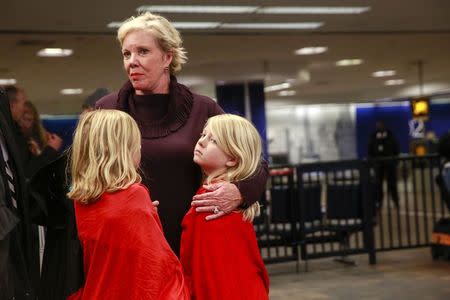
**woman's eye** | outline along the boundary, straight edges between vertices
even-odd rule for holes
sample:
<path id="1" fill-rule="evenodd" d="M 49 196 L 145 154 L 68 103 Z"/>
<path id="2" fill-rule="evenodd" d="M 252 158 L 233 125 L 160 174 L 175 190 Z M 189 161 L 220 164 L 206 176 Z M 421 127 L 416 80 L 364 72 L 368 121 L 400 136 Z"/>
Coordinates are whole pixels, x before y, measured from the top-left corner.
<path id="1" fill-rule="evenodd" d="M 122 53 L 124 58 L 126 58 L 126 59 L 130 57 L 130 52 L 124 52 Z"/>
<path id="2" fill-rule="evenodd" d="M 139 49 L 138 53 L 141 55 L 144 55 L 148 53 L 150 51 L 147 49 Z"/>

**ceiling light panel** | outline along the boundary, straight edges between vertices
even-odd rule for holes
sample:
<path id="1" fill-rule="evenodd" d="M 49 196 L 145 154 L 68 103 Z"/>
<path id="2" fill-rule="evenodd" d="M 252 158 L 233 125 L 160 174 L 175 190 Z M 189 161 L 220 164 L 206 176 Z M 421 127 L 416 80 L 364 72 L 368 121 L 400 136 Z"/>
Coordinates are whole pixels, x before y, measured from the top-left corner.
<path id="1" fill-rule="evenodd" d="M 172 22 L 172 24 L 175 28 L 180 29 L 212 29 L 217 28 L 222 24 L 219 22 Z"/>
<path id="2" fill-rule="evenodd" d="M 257 13 L 264 14 L 360 14 L 369 11 L 371 7 L 324 7 L 326 6 L 320 7 L 298 7 L 272 6 L 274 7 L 268 6 L 270 7 L 263 7 L 258 9 Z"/>
<path id="3" fill-rule="evenodd" d="M 291 87 L 291 84 L 287 82 L 279 84 L 278 84 L 265 87 L 264 90 L 266 92 L 271 92 L 286 89 Z"/>
<path id="4" fill-rule="evenodd" d="M 81 94 L 83 93 L 83 89 L 81 88 L 66 88 L 68 89 L 63 89 L 59 92 L 63 95 L 76 95 Z"/>
<path id="5" fill-rule="evenodd" d="M 166 13 L 188 13 L 209 14 L 207 13 L 216 14 L 247 14 L 256 12 L 258 8 L 257 6 L 203 6 L 173 5 L 150 5 L 148 6 L 141 6 L 137 8 L 138 13 L 139 12 Z"/>
<path id="6" fill-rule="evenodd" d="M 279 30 L 288 29 L 316 29 L 323 26 L 323 22 L 299 22 L 297 23 L 225 23 L 220 26 L 220 28 L 225 29 L 281 29 Z"/>
<path id="7" fill-rule="evenodd" d="M 37 53 L 38 56 L 43 57 L 65 57 L 69 56 L 73 54 L 73 50 L 72 49 L 52 48 L 46 48 L 39 50 Z"/>
<path id="8" fill-rule="evenodd" d="M 385 85 L 392 86 L 398 85 L 402 85 L 406 82 L 405 81 L 404 79 L 391 79 L 393 80 L 389 80 L 385 81 Z"/>
<path id="9" fill-rule="evenodd" d="M 336 62 L 336 66 L 352 66 L 359 65 L 363 63 L 363 60 L 361 59 L 344 59 Z"/>
<path id="10" fill-rule="evenodd" d="M 178 13 L 219 14 L 250 14 L 254 13 L 263 14 L 360 14 L 369 11 L 371 7 L 365 6 L 333 7 L 321 6 L 317 7 L 291 6 L 222 6 L 214 5 L 216 6 L 190 5 L 144 5 L 146 6 L 141 6 L 136 9 L 139 12 L 170 13 Z"/>
<path id="11" fill-rule="evenodd" d="M 297 55 L 311 55 L 320 54 L 326 52 L 328 48 L 326 47 L 306 47 L 296 50 L 295 53 Z"/>
<path id="12" fill-rule="evenodd" d="M 374 77 L 385 77 L 392 76 L 396 75 L 396 71 L 394 70 L 381 70 L 379 71 L 373 72 L 372 75 Z"/>
<path id="13" fill-rule="evenodd" d="M 0 79 L 0 85 L 15 85 L 17 82 L 17 80 L 12 78 L 8 78 L 10 79 Z"/>
<path id="14" fill-rule="evenodd" d="M 280 96 L 292 96 L 296 95 L 296 91 L 292 90 L 283 90 L 285 91 L 281 91 L 277 94 Z"/>

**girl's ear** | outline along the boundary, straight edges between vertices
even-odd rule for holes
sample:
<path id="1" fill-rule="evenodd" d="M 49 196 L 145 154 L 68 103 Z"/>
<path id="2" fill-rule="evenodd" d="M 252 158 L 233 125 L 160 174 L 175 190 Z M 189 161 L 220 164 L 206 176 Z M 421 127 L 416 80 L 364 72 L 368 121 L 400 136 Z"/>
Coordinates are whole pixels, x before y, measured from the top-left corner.
<path id="1" fill-rule="evenodd" d="M 236 165 L 238 161 L 236 158 L 229 158 L 227 162 L 226 161 L 226 166 L 228 167 L 232 167 L 236 166 Z"/>

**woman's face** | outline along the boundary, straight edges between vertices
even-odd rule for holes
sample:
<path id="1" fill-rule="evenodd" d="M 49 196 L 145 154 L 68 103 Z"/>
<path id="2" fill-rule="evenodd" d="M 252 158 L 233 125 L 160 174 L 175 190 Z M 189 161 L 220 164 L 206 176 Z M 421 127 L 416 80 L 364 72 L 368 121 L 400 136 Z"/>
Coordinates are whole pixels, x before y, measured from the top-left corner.
<path id="1" fill-rule="evenodd" d="M 138 95 L 157 93 L 168 93 L 169 82 L 170 80 L 169 71 L 164 69 L 169 67 L 172 59 L 172 54 L 163 52 L 158 45 L 156 40 L 152 34 L 143 30 L 129 32 L 124 39 L 122 45 L 122 52 L 124 67 L 129 79 Z"/>
<path id="2" fill-rule="evenodd" d="M 30 135 L 32 131 L 34 120 L 34 116 L 32 112 L 28 109 L 25 109 L 25 110 L 19 122 L 19 125 L 22 131 L 25 135 Z"/>

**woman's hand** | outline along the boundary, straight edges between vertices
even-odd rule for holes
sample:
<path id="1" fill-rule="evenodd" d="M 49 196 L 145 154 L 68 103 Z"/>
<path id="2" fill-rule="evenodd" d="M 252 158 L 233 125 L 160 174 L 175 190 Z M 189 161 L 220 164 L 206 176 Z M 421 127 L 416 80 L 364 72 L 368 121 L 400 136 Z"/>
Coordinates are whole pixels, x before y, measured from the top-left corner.
<path id="1" fill-rule="evenodd" d="M 157 199 L 156 201 L 152 201 L 152 204 L 155 208 L 157 212 L 158 210 L 159 201 Z"/>
<path id="2" fill-rule="evenodd" d="M 205 220 L 211 220 L 219 218 L 224 215 L 228 214 L 239 207 L 242 203 L 242 197 L 237 187 L 233 183 L 223 181 L 212 184 L 203 186 L 208 192 L 194 196 L 191 205 L 195 207 L 197 212 L 211 212 L 212 214 L 207 216 Z"/>
<path id="3" fill-rule="evenodd" d="M 41 149 L 36 141 L 32 138 L 30 138 L 28 142 L 29 150 L 34 156 L 38 156 L 42 153 L 42 149 Z"/>

